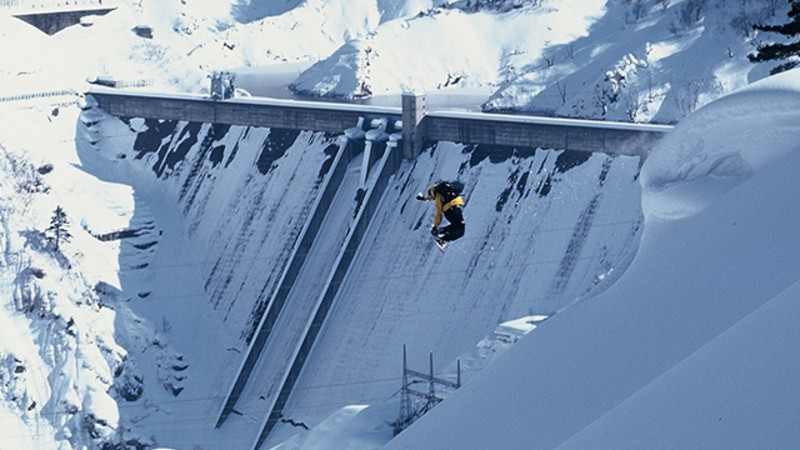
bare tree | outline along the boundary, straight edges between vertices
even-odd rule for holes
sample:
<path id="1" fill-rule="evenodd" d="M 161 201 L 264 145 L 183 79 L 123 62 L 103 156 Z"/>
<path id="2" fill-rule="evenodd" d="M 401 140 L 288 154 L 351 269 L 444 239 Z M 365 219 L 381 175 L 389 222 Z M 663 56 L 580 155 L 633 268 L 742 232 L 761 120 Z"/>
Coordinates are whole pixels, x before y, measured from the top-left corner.
<path id="1" fill-rule="evenodd" d="M 568 44 L 570 45 L 567 45 L 566 50 L 567 58 L 570 59 L 574 59 L 575 55 L 574 51 L 574 47 L 572 44 Z"/>
<path id="2" fill-rule="evenodd" d="M 600 107 L 602 116 L 606 115 L 608 111 L 608 107 L 610 103 L 613 103 L 613 99 L 610 94 L 609 90 L 603 85 L 597 84 L 594 91 L 595 97 L 595 103 Z"/>
<path id="3" fill-rule="evenodd" d="M 670 25 L 670 31 L 675 34 L 679 34 L 693 24 L 699 22 L 703 15 L 702 15 L 706 5 L 706 0 L 685 0 L 677 10 L 678 20 Z"/>
<path id="4" fill-rule="evenodd" d="M 676 106 L 683 117 L 687 116 L 695 111 L 698 101 L 702 82 L 694 81 L 690 81 L 685 84 L 676 92 L 675 97 Z"/>
<path id="5" fill-rule="evenodd" d="M 559 80 L 557 80 L 556 83 L 556 87 L 560 96 L 562 105 L 566 103 L 566 99 L 567 89 L 566 84 L 561 84 Z"/>
<path id="6" fill-rule="evenodd" d="M 634 0 L 632 6 L 633 10 L 633 14 L 636 20 L 638 20 L 645 16 L 646 10 L 647 10 L 646 6 L 642 0 Z"/>
<path id="7" fill-rule="evenodd" d="M 635 122 L 641 112 L 645 111 L 645 107 L 646 107 L 644 99 L 639 96 L 638 92 L 633 92 L 625 95 L 625 106 L 628 117 L 632 122 Z"/>

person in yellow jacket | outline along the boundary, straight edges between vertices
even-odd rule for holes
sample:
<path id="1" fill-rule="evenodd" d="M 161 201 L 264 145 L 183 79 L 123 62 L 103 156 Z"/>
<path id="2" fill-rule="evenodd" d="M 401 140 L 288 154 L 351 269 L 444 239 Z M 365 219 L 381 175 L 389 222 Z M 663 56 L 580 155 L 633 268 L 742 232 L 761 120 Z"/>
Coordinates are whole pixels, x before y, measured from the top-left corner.
<path id="1" fill-rule="evenodd" d="M 460 183 L 439 182 L 433 185 L 428 191 L 428 195 L 418 194 L 416 199 L 424 201 L 433 201 L 435 208 L 433 223 L 430 232 L 438 241 L 443 242 L 453 241 L 462 237 L 465 232 L 465 224 L 463 216 L 463 209 L 464 201 L 460 194 Z M 439 228 L 443 214 L 449 224 L 443 228 Z"/>

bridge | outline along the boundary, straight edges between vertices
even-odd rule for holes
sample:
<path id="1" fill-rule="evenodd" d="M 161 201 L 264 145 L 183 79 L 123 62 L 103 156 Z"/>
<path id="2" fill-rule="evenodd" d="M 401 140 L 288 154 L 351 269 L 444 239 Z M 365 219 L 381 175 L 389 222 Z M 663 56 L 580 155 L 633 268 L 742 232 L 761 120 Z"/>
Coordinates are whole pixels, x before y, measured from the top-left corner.
<path id="1" fill-rule="evenodd" d="M 339 103 L 248 98 L 213 99 L 198 95 L 162 94 L 97 87 L 87 93 L 87 107 L 99 107 L 113 116 L 319 131 L 339 134 L 339 148 L 309 215 L 298 236 L 275 289 L 271 292 L 257 327 L 215 418 L 215 427 L 253 435 L 252 449 L 260 448 L 282 416 L 286 404 L 330 310 L 391 177 L 400 165 L 401 158 L 416 158 L 428 142 L 451 141 L 467 144 L 525 147 L 646 156 L 650 148 L 672 127 L 668 126 L 449 111 L 426 111 L 424 96 L 410 93 L 403 96 L 401 108 Z M 353 202 L 360 191 L 361 201 Z"/>
<path id="2" fill-rule="evenodd" d="M 61 1 L 57 2 L 44 0 L 40 1 L 0 0 L 0 13 L 5 12 L 36 27 L 47 34 L 52 35 L 65 28 L 80 23 L 83 17 L 91 15 L 104 15 L 116 9 L 117 6 L 112 5 L 110 0 L 88 0 Z"/>

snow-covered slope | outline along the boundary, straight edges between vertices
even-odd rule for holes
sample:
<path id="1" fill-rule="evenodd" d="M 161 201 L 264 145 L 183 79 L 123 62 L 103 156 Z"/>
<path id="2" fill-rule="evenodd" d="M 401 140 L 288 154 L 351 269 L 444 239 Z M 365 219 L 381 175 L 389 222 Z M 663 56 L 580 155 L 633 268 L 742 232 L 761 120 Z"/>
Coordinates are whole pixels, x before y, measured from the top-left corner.
<path id="1" fill-rule="evenodd" d="M 765 2 L 734 4 L 693 1 L 682 2 L 609 0 L 583 1 L 526 1 L 521 9 L 509 7 L 512 2 L 446 2 L 415 17 L 384 23 L 368 36 L 347 42 L 332 55 L 305 71 L 292 86 L 298 92 L 348 98 L 372 95 L 397 95 L 404 90 L 417 90 L 435 95 L 438 90 L 452 93 L 488 87 L 494 93 L 483 101 L 484 109 L 522 111 L 574 117 L 593 117 L 617 120 L 675 122 L 709 101 L 766 75 L 765 68 L 750 64 L 745 57 L 757 38 L 748 24 L 784 16 L 785 7 Z"/>
<path id="2" fill-rule="evenodd" d="M 207 92 L 209 72 L 216 70 L 240 71 L 243 87 L 273 95 L 291 95 L 284 85 L 266 90 L 254 74 L 292 73 L 289 80 L 297 93 L 337 97 L 369 97 L 376 102 L 396 102 L 402 90 L 416 90 L 438 95 L 456 96 L 471 96 L 471 107 L 619 120 L 674 122 L 714 99 L 766 75 L 770 65 L 751 65 L 745 56 L 764 38 L 749 27 L 752 22 L 780 21 L 788 6 L 774 2 L 741 2 L 732 5 L 701 1 L 554 0 L 454 1 L 408 0 L 393 2 L 382 0 L 334 1 L 308 0 L 214 2 L 209 0 L 148 2 L 130 0 L 108 15 L 92 18 L 89 26 L 71 26 L 18 60 L 53 53 L 46 61 L 63 61 L 59 84 L 81 90 L 85 76 L 108 75 L 123 81 L 144 81 L 162 91 Z M 26 93 L 32 84 L 53 83 L 57 77 L 39 78 L 36 70 L 10 73 Z M 129 30 L 143 24 L 153 29 L 153 39 L 142 39 Z M 27 26 L 4 16 L 4 31 Z M 20 41 L 31 43 L 47 39 L 41 36 Z M 13 52 L 24 46 L 15 43 L 6 48 Z M 67 48 L 60 52 L 51 41 Z M 15 30 L 7 35 L 23 35 Z"/>
<path id="3" fill-rule="evenodd" d="M 513 55 L 526 54 L 528 59 L 540 54 L 547 45 L 564 44 L 585 33 L 593 19 L 603 12 L 605 0 L 581 1 L 561 1 L 557 8 L 532 7 L 500 13 L 491 8 L 478 11 L 436 7 L 412 17 L 386 23 L 366 37 L 348 42 L 329 58 L 306 71 L 292 86 L 297 92 L 338 97 L 355 97 L 373 94 L 399 93 L 403 90 L 431 91 L 448 87 L 473 88 L 484 86 L 496 86 L 504 81 L 502 68 Z M 556 23 L 570 23 L 563 27 L 549 26 Z"/>
<path id="4" fill-rule="evenodd" d="M 3 295 L 0 355 L 2 448 L 76 448 L 124 441 L 148 443 L 147 438 L 125 433 L 121 419 L 126 410 L 116 401 L 139 398 L 144 381 L 163 392 L 182 389 L 183 355 L 165 335 L 161 324 L 142 319 L 117 292 L 123 275 L 117 258 L 122 249 L 118 240 L 98 239 L 87 230 L 103 235 L 125 228 L 132 216 L 131 187 L 101 182 L 80 169 L 73 141 L 77 112 L 73 105 L 27 103 L 27 108 L 0 107 L 3 129 L 0 187 L 0 291 Z M 47 230 L 55 209 L 60 206 L 65 211 L 70 239 L 61 241 L 57 250 Z M 8 130 L 27 130 L 23 134 Z"/>
<path id="5" fill-rule="evenodd" d="M 800 149 L 796 140 L 800 97 L 800 71 L 795 70 L 759 87 L 726 97 L 685 120 L 657 147 L 642 169 L 643 199 L 646 221 L 640 250 L 628 270 L 609 290 L 550 319 L 464 388 L 389 444 L 388 448 L 531 448 L 563 448 L 718 447 L 796 447 L 800 439 L 793 426 L 799 418 L 795 406 L 800 394 L 790 374 L 797 371 L 798 350 L 788 344 L 797 333 L 797 325 L 790 318 L 796 307 L 800 269 L 795 265 L 800 246 L 795 229 L 800 217 L 794 179 L 800 167 Z"/>
<path id="6" fill-rule="evenodd" d="M 542 52 L 541 59 L 521 67 L 517 62 L 509 82 L 499 88 L 484 107 L 490 109 L 531 111 L 562 116 L 599 117 L 621 120 L 668 123 L 679 120 L 709 102 L 766 75 L 765 68 L 749 64 L 745 55 L 753 50 L 753 41 L 758 38 L 749 27 L 749 23 L 771 19 L 776 14 L 783 15 L 765 2 L 752 2 L 748 4 L 733 4 L 718 2 L 611 1 L 606 4 L 606 13 L 592 24 L 588 35 L 563 45 L 549 46 Z"/>

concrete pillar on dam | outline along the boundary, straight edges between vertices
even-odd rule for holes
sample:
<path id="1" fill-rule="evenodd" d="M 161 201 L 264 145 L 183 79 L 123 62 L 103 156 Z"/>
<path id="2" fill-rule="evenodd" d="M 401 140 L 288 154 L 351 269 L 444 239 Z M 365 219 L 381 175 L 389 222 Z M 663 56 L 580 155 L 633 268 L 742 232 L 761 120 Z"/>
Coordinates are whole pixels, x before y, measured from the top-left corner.
<path id="1" fill-rule="evenodd" d="M 403 157 L 406 159 L 413 159 L 417 157 L 421 151 L 424 133 L 422 121 L 426 113 L 425 98 L 424 94 L 413 92 L 404 92 L 402 96 L 402 114 L 403 136 Z"/>

